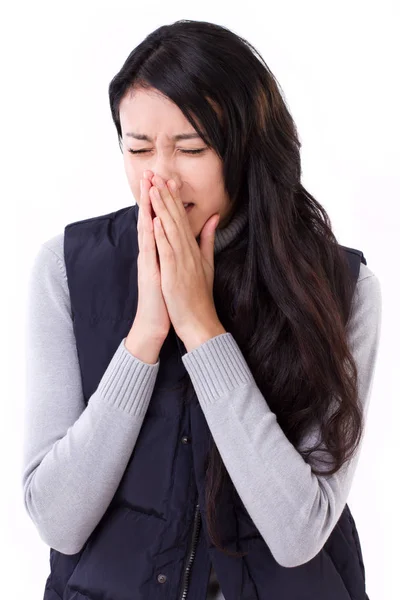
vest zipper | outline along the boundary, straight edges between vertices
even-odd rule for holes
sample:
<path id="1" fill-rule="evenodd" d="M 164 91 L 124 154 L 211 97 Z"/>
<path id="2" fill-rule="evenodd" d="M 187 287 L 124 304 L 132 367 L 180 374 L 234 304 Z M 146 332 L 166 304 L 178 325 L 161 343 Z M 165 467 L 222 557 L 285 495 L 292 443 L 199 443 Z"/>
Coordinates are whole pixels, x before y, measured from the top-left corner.
<path id="1" fill-rule="evenodd" d="M 198 502 L 195 508 L 195 512 L 193 521 L 193 525 L 191 543 L 185 559 L 185 567 L 181 587 L 181 591 L 179 596 L 179 600 L 185 600 L 187 596 L 190 576 L 192 566 L 199 538 L 199 534 L 201 522 L 200 513 L 200 507 Z M 175 332 L 175 337 L 178 347 L 181 356 L 187 351 L 183 343 Z"/>
<path id="2" fill-rule="evenodd" d="M 185 561 L 186 565 L 184 571 L 184 573 L 179 600 L 185 600 L 187 595 L 190 575 L 191 570 L 194 558 L 199 537 L 200 526 L 201 522 L 200 513 L 200 509 L 199 504 L 196 504 L 195 513 L 193 523 L 192 538 L 190 547 Z"/>

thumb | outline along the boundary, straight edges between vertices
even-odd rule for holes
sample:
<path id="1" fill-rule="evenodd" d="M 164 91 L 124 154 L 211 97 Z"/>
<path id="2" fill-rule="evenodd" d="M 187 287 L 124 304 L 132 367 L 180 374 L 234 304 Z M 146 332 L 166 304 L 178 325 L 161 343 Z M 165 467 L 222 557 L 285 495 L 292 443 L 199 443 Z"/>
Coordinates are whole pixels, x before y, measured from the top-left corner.
<path id="1" fill-rule="evenodd" d="M 199 244 L 201 253 L 206 260 L 212 265 L 214 264 L 214 251 L 215 231 L 220 220 L 220 215 L 218 214 L 212 216 L 206 223 L 203 227 L 201 231 L 200 238 L 200 244 Z"/>

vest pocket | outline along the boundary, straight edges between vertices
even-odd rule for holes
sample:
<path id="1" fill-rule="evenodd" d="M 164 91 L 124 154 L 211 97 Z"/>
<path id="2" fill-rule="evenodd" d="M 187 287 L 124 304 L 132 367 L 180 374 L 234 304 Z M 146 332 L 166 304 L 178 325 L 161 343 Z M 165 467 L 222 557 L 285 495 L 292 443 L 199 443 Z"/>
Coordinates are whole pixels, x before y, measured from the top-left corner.
<path id="1" fill-rule="evenodd" d="M 166 526 L 166 521 L 125 508 L 116 508 L 103 519 L 91 535 L 83 549 L 78 562 L 69 577 L 64 590 L 63 600 L 91 600 L 103 598 L 116 599 L 126 597 L 126 589 L 132 590 L 131 597 L 136 600 L 148 597 L 152 581 L 154 566 L 153 559 Z M 93 593 L 93 598 L 86 594 Z"/>

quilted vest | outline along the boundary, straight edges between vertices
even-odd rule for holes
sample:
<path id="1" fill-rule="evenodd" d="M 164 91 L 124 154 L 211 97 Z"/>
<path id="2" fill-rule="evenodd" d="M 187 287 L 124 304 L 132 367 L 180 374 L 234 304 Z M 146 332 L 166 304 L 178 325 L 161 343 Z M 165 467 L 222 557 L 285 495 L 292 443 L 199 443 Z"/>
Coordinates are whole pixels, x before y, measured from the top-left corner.
<path id="1" fill-rule="evenodd" d="M 226 600 L 366 600 L 364 564 L 356 526 L 347 503 L 325 546 L 311 561 L 293 568 L 285 568 L 277 563 L 237 494 L 222 493 L 219 504 L 218 528 L 224 547 L 234 552 L 248 552 L 245 557 L 231 557 L 217 550 L 210 541 L 205 524 L 205 470 L 207 454 L 213 439 L 181 357 L 187 351 L 172 327 L 160 351 L 160 365 L 152 397 L 135 446 L 119 486 L 107 510 L 83 547 L 77 554 L 67 555 L 50 548 L 50 572 L 45 585 L 44 600 L 205 600 L 212 564 Z M 128 334 L 137 308 L 138 208 L 136 204 L 107 214 L 67 224 L 64 233 L 64 250 L 74 328 L 85 402 L 94 393 L 121 340 Z M 359 249 L 345 248 L 355 283 L 358 277 L 360 262 L 367 262 Z"/>

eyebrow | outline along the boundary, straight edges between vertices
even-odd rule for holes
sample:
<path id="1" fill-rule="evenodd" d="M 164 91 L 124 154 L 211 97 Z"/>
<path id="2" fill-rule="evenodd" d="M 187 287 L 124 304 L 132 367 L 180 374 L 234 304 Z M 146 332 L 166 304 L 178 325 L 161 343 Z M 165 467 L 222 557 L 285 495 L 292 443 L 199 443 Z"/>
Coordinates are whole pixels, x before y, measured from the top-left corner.
<path id="1" fill-rule="evenodd" d="M 200 138 L 199 134 L 196 132 L 194 133 L 184 133 L 175 135 L 170 138 L 174 141 L 178 141 L 182 140 Z M 129 132 L 124 135 L 127 137 L 131 137 L 140 140 L 145 141 L 149 141 L 149 142 L 153 141 L 150 137 L 144 134 L 140 134 L 135 132 Z"/>

